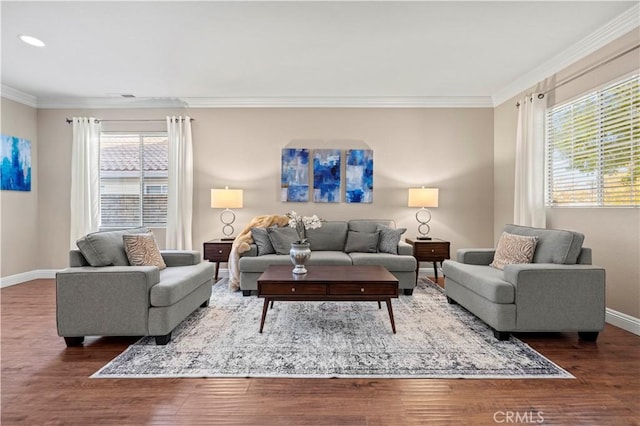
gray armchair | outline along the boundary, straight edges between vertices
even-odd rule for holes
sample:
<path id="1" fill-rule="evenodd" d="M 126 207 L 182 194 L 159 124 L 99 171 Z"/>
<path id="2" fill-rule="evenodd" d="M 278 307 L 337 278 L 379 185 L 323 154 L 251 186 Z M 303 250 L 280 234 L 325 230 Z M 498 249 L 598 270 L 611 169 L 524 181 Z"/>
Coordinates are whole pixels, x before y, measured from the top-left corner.
<path id="1" fill-rule="evenodd" d="M 458 303 L 492 327 L 497 339 L 507 340 L 512 332 L 554 332 L 577 331 L 582 340 L 595 341 L 604 327 L 605 313 L 605 270 L 601 267 L 591 265 L 591 249 L 582 247 L 584 238 L 582 234 L 570 231 L 544 229 L 507 225 L 504 232 L 517 235 L 534 236 L 538 238 L 532 263 L 507 265 L 501 270 L 489 266 L 494 257 L 495 249 L 466 249 L 457 251 L 457 260 L 446 260 L 443 265 L 446 295 L 449 303 Z"/>
<path id="2" fill-rule="evenodd" d="M 199 306 L 207 306 L 212 292 L 214 264 L 201 262 L 200 253 L 193 251 L 161 251 L 162 257 L 168 268 L 161 270 L 154 266 L 90 266 L 89 262 L 79 250 L 70 250 L 70 267 L 56 273 L 56 305 L 58 334 L 65 338 L 67 346 L 80 345 L 88 335 L 111 336 L 154 336 L 158 345 L 170 342 L 172 330 Z M 104 250 L 104 246 L 93 244 L 93 248 Z"/>

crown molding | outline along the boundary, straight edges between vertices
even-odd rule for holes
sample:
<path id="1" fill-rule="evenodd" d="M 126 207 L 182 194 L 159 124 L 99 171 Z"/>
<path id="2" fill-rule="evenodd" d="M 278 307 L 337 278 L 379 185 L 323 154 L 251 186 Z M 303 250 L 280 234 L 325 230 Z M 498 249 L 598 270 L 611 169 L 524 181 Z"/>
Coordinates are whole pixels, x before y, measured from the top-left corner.
<path id="1" fill-rule="evenodd" d="M 190 97 L 177 99 L 149 98 L 119 99 L 121 98 L 49 99 L 38 100 L 38 108 L 45 108 L 60 109 L 67 108 L 165 108 L 242 108 L 458 108 L 462 107 L 475 108 L 493 107 L 492 98 L 488 96 L 473 96 L 469 97 L 254 97 L 250 98 L 230 97 Z"/>
<path id="2" fill-rule="evenodd" d="M 38 108 L 47 109 L 110 109 L 133 108 L 183 108 L 187 107 L 186 103 L 182 100 L 177 98 L 125 98 L 115 97 L 93 98 L 67 98 L 62 97 L 58 98 L 39 98 L 37 104 Z"/>
<path id="3" fill-rule="evenodd" d="M 443 96 L 439 97 L 275 97 L 253 98 L 183 98 L 190 108 L 221 108 L 226 107 L 263 108 L 450 108 L 469 107 L 475 108 L 492 107 L 492 98 L 487 96 L 451 97 Z"/>
<path id="4" fill-rule="evenodd" d="M 1 96 L 7 99 L 29 106 L 37 109 L 37 98 L 34 96 L 5 85 L 3 84 L 1 87 Z"/>
<path id="5" fill-rule="evenodd" d="M 632 7 L 607 23 L 591 34 L 528 73 L 523 75 L 493 95 L 493 105 L 497 106 L 517 95 L 529 89 L 550 76 L 575 63 L 592 53 L 640 26 L 640 3 Z"/>
<path id="6" fill-rule="evenodd" d="M 520 77 L 493 95 L 493 106 L 497 106 L 517 95 L 529 89 L 550 76 L 583 58 L 640 26 L 640 4 L 636 4 L 591 34 L 526 74 Z"/>

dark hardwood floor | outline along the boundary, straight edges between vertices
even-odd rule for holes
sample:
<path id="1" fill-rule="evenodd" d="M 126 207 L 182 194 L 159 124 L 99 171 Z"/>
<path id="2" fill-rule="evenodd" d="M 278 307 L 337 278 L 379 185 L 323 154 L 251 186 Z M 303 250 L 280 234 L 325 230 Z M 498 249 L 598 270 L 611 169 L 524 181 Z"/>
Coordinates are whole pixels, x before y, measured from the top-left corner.
<path id="1" fill-rule="evenodd" d="M 563 425 L 640 425 L 640 337 L 608 325 L 596 343 L 579 342 L 576 333 L 522 334 L 517 336 L 575 376 L 575 380 L 557 379 L 513 380 L 353 379 L 88 379 L 92 374 L 134 342 L 137 338 L 87 338 L 83 347 L 66 348 L 63 339 L 57 336 L 55 321 L 55 290 L 53 280 L 39 280 L 1 289 L 1 425 L 132 425 L 142 424 L 165 425 L 228 424 L 255 425 L 403 425 L 442 424 L 471 425 L 522 423 Z"/>

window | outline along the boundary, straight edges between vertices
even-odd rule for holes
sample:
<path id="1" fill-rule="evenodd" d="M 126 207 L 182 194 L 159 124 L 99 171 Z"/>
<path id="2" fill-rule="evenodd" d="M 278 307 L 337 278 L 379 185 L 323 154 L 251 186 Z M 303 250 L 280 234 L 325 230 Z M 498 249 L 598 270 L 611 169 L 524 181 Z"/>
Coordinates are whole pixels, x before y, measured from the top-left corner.
<path id="1" fill-rule="evenodd" d="M 100 174 L 101 228 L 121 228 L 142 226 L 157 227 L 165 227 L 167 214 L 168 172 L 168 143 L 166 134 L 158 133 L 123 134 L 119 133 L 102 133 L 100 143 Z"/>
<path id="2" fill-rule="evenodd" d="M 640 206 L 640 76 L 636 75 L 574 100 L 551 108 L 547 113 L 547 169 L 546 202 L 548 206 L 608 206 L 613 207 Z"/>

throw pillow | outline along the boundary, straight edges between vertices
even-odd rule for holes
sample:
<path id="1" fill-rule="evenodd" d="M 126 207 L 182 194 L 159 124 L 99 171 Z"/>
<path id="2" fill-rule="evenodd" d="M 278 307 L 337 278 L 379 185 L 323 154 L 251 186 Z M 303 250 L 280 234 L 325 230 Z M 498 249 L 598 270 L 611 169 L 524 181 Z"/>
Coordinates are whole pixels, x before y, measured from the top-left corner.
<path id="1" fill-rule="evenodd" d="M 379 232 L 370 233 L 362 232 L 348 231 L 347 239 L 344 251 L 347 253 L 355 252 L 368 253 L 376 253 L 377 251 L 379 236 Z"/>
<path id="2" fill-rule="evenodd" d="M 144 228 L 138 228 L 116 231 L 106 231 L 91 233 L 77 240 L 76 244 L 82 254 L 90 265 L 95 267 L 108 266 L 130 266 L 123 244 L 123 235 L 128 234 L 135 234 L 150 233 L 149 229 Z"/>
<path id="3" fill-rule="evenodd" d="M 147 234 L 123 235 L 123 240 L 125 249 L 129 262 L 133 266 L 155 266 L 161 269 L 165 269 L 166 265 L 162 257 L 152 232 Z"/>
<path id="4" fill-rule="evenodd" d="M 251 228 L 252 237 L 257 247 L 257 254 L 258 256 L 276 253 L 274 248 L 271 242 L 266 228 Z"/>
<path id="5" fill-rule="evenodd" d="M 382 225 L 378 225 L 377 229 L 380 233 L 378 245 L 378 252 L 385 253 L 394 254 L 398 255 L 398 245 L 400 241 L 402 233 L 406 232 L 406 228 L 393 229 L 389 227 Z"/>
<path id="6" fill-rule="evenodd" d="M 497 269 L 503 270 L 505 265 L 510 264 L 524 264 L 531 263 L 533 258 L 538 238 L 534 236 L 522 236 L 503 232 L 498 242 L 493 261 L 490 265 Z"/>
<path id="7" fill-rule="evenodd" d="M 271 243 L 277 255 L 278 254 L 289 254 L 291 248 L 291 244 L 296 242 L 298 240 L 298 236 L 297 232 L 294 228 L 288 227 L 273 227 L 271 228 L 267 228 L 267 232 Z"/>

